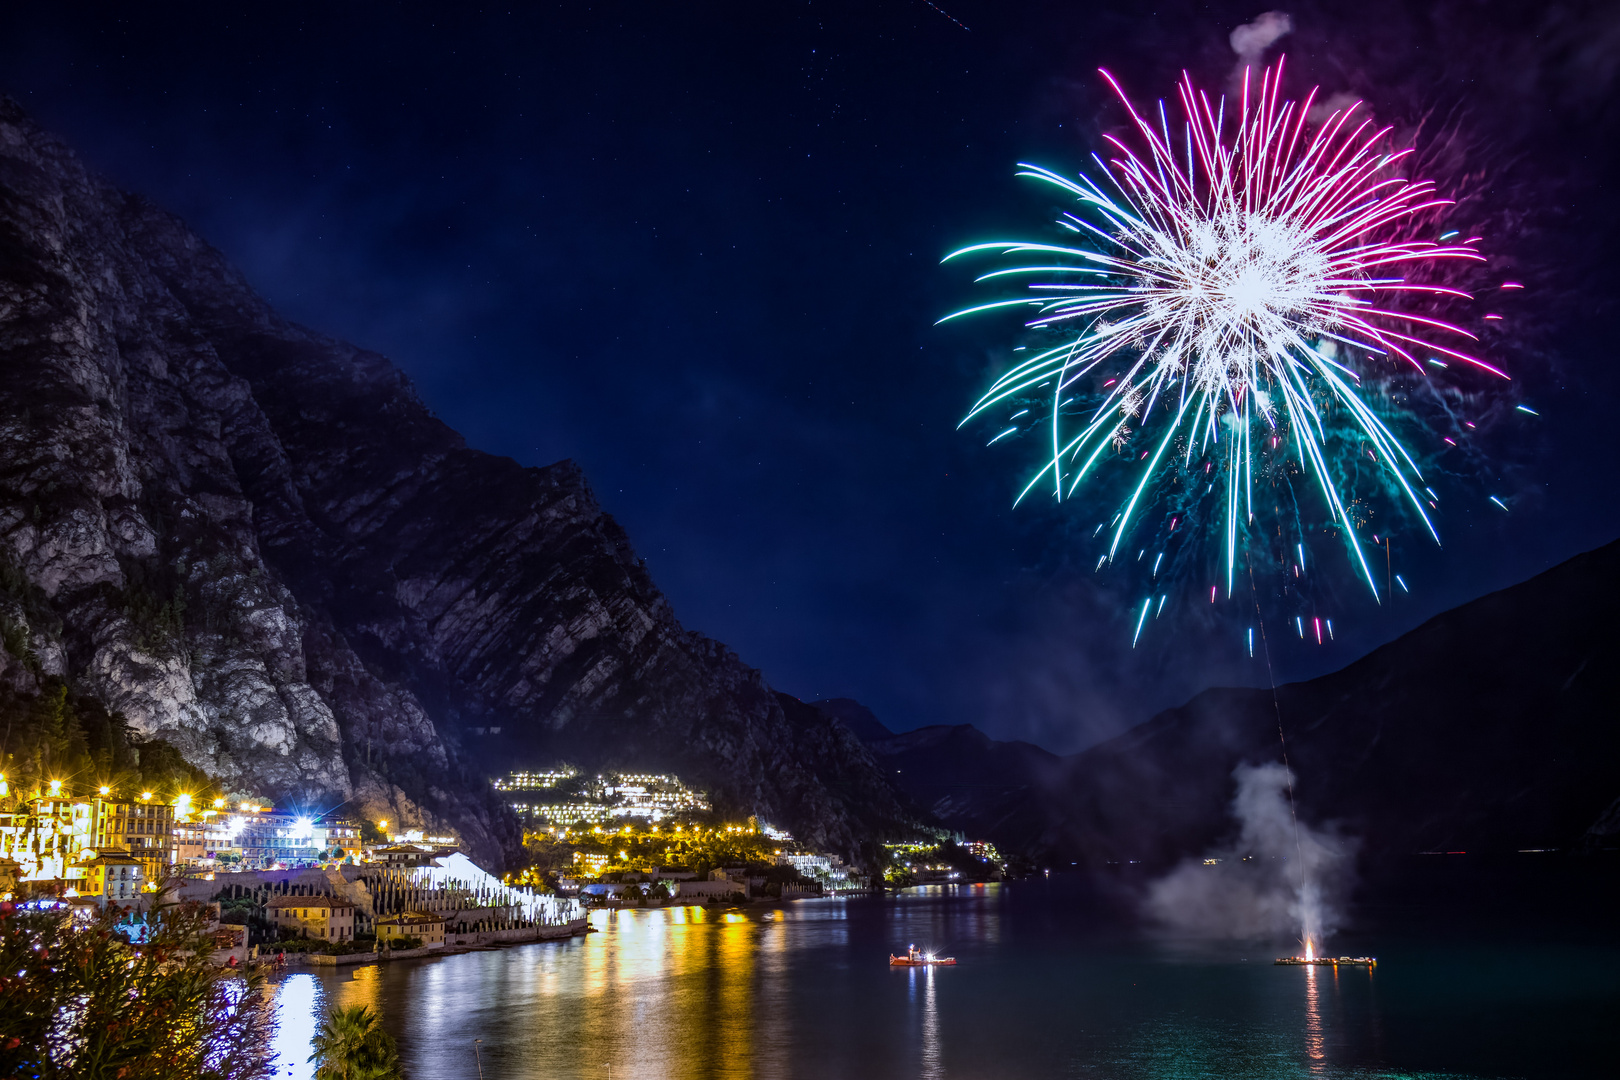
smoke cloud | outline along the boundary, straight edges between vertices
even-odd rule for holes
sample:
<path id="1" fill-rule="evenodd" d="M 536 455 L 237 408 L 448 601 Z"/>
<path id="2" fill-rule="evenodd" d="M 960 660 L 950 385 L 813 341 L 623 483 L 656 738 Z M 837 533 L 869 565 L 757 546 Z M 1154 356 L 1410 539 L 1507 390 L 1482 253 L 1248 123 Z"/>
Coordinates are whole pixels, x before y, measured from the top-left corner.
<path id="1" fill-rule="evenodd" d="M 1262 65 L 1264 51 L 1293 29 L 1292 18 L 1287 12 L 1271 11 L 1260 15 L 1252 22 L 1239 26 L 1230 33 L 1229 42 L 1239 61 L 1232 74 L 1231 81 L 1235 87 L 1240 85 L 1245 69 Z"/>
<path id="2" fill-rule="evenodd" d="M 1146 902 L 1148 913 L 1162 925 L 1197 936 L 1240 939 L 1281 938 L 1308 939 L 1321 951 L 1323 942 L 1341 926 L 1354 874 L 1355 839 L 1342 836 L 1334 827 L 1313 828 L 1300 820 L 1296 833 L 1287 790 L 1292 775 L 1281 764 L 1239 765 L 1232 773 L 1237 789 L 1230 809 L 1241 829 L 1236 840 L 1201 859 L 1188 859 L 1151 887 Z"/>

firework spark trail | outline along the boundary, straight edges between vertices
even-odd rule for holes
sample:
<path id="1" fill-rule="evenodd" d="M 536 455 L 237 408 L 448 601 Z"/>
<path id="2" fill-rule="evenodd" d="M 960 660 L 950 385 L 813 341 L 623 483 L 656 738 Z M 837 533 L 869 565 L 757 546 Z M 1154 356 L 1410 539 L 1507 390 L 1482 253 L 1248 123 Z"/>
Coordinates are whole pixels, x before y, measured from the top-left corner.
<path id="1" fill-rule="evenodd" d="M 993 383 L 963 421 L 1050 384 L 1050 457 L 1017 497 L 1019 502 L 1045 480 L 1059 501 L 1071 496 L 1112 447 L 1117 454 L 1135 431 L 1145 432 L 1156 409 L 1169 420 L 1140 460 L 1142 473 L 1115 525 L 1106 559 L 1112 561 L 1178 434 L 1186 436 L 1181 468 L 1225 439 L 1223 496 L 1226 593 L 1230 597 L 1240 539 L 1253 518 L 1253 429 L 1261 424 L 1274 446 L 1291 433 L 1301 468 L 1315 479 L 1332 521 L 1341 524 L 1353 560 L 1376 599 L 1376 582 L 1329 469 L 1328 432 L 1319 403 L 1341 407 L 1437 542 L 1439 538 L 1418 494 L 1423 479 L 1414 458 L 1360 395 L 1357 363 L 1406 363 L 1425 378 L 1436 354 L 1506 379 L 1505 373 L 1459 347 L 1472 333 L 1391 303 L 1404 296 L 1472 298 L 1446 285 L 1410 281 L 1405 274 L 1441 260 L 1484 260 L 1471 241 L 1447 244 L 1415 238 L 1424 217 L 1452 204 L 1428 181 L 1406 179 L 1396 169 L 1411 150 L 1383 150 L 1390 128 L 1376 128 L 1358 104 L 1334 113 L 1312 132 L 1306 125 L 1317 91 L 1300 103 L 1279 100 L 1282 63 L 1261 75 L 1257 90 L 1246 73 L 1235 118 L 1184 76 L 1177 90 L 1185 127 L 1178 143 L 1162 102 L 1155 123 L 1138 112 L 1110 74 L 1101 72 L 1129 112 L 1143 152 L 1109 135 L 1113 158 L 1095 159 L 1108 186 L 1081 175 L 1075 182 L 1037 165 L 1021 164 L 1017 174 L 1051 184 L 1071 195 L 1097 220 L 1066 212 L 1057 223 L 1086 242 L 1083 247 L 1012 240 L 975 244 L 945 258 L 997 251 L 1020 261 L 979 276 L 980 282 L 1036 276 L 1024 296 L 971 306 L 939 321 L 1009 307 L 1032 306 L 1031 330 L 1082 324 L 1077 336 L 1020 362 Z M 1082 378 L 1112 375 L 1090 416 L 1065 413 Z"/>
<path id="2" fill-rule="evenodd" d="M 925 4 L 952 22 L 965 31 L 971 32 L 969 27 L 929 0 L 922 0 Z"/>

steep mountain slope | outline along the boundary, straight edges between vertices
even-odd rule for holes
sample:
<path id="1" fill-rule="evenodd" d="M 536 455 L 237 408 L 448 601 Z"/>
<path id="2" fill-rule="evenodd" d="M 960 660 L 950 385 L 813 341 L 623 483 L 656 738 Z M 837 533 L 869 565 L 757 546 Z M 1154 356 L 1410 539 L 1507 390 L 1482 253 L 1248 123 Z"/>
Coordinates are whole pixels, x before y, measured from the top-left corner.
<path id="1" fill-rule="evenodd" d="M 972 728 L 924 728 L 899 735 L 875 734 L 869 745 L 891 779 L 945 824 L 1012 849 L 1097 864 L 1133 861 L 1156 868 L 1204 850 L 1232 829 L 1228 811 L 1237 764 L 1280 760 L 1279 718 L 1285 732 L 1301 813 L 1313 821 L 1336 820 L 1362 840 L 1364 851 L 1376 858 L 1430 850 L 1483 852 L 1551 848 L 1585 850 L 1620 847 L 1620 633 L 1611 615 L 1620 603 L 1620 542 L 1577 557 L 1532 579 L 1445 613 L 1336 673 L 1271 691 L 1214 688 L 1100 746 L 1061 760 L 1026 744 L 996 743 Z"/>
<path id="2" fill-rule="evenodd" d="M 765 816 L 816 842 L 851 851 L 857 837 L 898 827 L 906 814 L 861 743 L 825 715 L 790 707 L 725 647 L 682 629 L 616 523 L 598 507 L 581 473 L 570 461 L 537 470 L 472 450 L 429 411 L 386 359 L 283 321 L 219 255 L 172 216 L 93 177 L 10 101 L 0 104 L 0 460 L 0 615 L 8 630 L 0 677 L 21 694 L 54 675 L 123 714 L 139 735 L 165 738 L 196 764 L 242 788 L 323 805 L 348 801 L 365 814 L 461 830 L 477 854 L 494 861 L 515 842 L 515 821 L 487 794 L 486 771 L 568 757 L 587 765 L 674 768 L 711 789 L 722 808 Z"/>
<path id="3" fill-rule="evenodd" d="M 814 706 L 842 720 L 865 741 L 887 778 L 937 823 L 973 839 L 989 839 L 1011 851 L 1045 850 L 1062 839 L 1051 829 L 1062 817 L 1064 759 L 1030 743 L 994 741 L 971 725 L 935 725 L 897 734 L 884 727 L 869 710 L 848 698 L 817 702 Z"/>
<path id="4" fill-rule="evenodd" d="M 1620 600 L 1620 542 L 1577 557 L 1519 585 L 1494 593 L 1443 614 L 1334 674 L 1280 688 L 1274 705 L 1269 691 L 1213 690 L 1071 760 L 1062 780 L 1068 798 L 1058 829 L 1067 848 L 1093 859 L 1137 858 L 1155 864 L 1201 849 L 1226 828 L 1222 811 L 1231 794 L 1230 771 L 1242 761 L 1278 760 L 1280 714 L 1302 813 L 1315 820 L 1338 819 L 1376 855 L 1434 850 L 1488 852 L 1614 844 L 1593 828 L 1620 795 L 1620 639 L 1611 614 Z"/>

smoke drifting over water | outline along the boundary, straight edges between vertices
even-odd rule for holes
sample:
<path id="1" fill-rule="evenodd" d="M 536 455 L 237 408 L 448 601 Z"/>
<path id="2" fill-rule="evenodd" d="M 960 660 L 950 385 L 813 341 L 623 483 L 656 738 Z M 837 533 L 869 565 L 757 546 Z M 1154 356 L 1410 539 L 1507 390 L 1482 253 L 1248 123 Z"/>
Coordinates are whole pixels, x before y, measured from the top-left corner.
<path id="1" fill-rule="evenodd" d="M 1188 859 L 1151 887 L 1146 901 L 1148 913 L 1162 924 L 1182 932 L 1206 937 L 1307 939 L 1320 953 L 1323 941 L 1340 927 L 1353 880 L 1356 839 L 1342 836 L 1332 827 L 1314 828 L 1300 820 L 1297 836 L 1288 798 L 1289 771 L 1279 764 L 1239 765 L 1233 774 L 1237 790 L 1230 808 L 1241 829 L 1236 841 L 1199 859 Z"/>

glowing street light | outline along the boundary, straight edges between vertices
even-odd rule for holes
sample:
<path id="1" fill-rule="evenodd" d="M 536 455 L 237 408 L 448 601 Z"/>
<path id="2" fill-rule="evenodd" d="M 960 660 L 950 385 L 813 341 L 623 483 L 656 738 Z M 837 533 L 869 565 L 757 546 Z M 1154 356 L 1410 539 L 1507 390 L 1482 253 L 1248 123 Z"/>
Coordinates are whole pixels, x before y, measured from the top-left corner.
<path id="1" fill-rule="evenodd" d="M 153 796 L 153 792 L 147 791 L 142 793 L 140 797 L 142 801 L 150 801 Z"/>
<path id="2" fill-rule="evenodd" d="M 102 796 L 106 796 L 110 794 L 110 787 L 106 785 L 103 785 L 98 788 L 98 793 Z"/>
<path id="3" fill-rule="evenodd" d="M 56 795 L 60 794 L 62 786 L 62 781 L 58 780 L 53 780 L 49 782 L 49 787 L 51 795 Z"/>
<path id="4" fill-rule="evenodd" d="M 215 808 L 222 808 L 226 806 L 226 799 L 222 797 L 219 797 L 214 800 L 213 804 Z"/>

